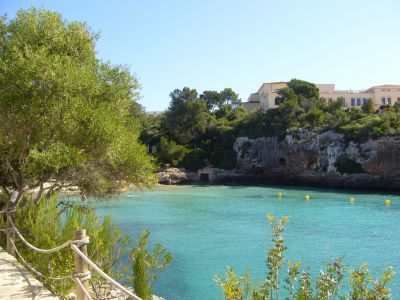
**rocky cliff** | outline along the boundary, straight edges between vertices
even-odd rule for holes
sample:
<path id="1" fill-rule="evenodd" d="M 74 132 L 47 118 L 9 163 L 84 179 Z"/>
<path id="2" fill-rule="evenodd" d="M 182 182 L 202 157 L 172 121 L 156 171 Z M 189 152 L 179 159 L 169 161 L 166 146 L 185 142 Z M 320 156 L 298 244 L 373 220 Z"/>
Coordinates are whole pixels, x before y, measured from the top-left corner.
<path id="1" fill-rule="evenodd" d="M 280 141 L 275 137 L 271 137 L 252 139 L 245 137 L 238 137 L 234 145 L 234 149 L 237 154 L 238 167 L 244 172 L 262 177 L 266 182 L 304 184 L 338 187 L 387 189 L 400 190 L 400 137 L 384 137 L 362 143 L 346 142 L 343 135 L 332 131 L 328 131 L 320 134 L 309 130 L 297 129 L 288 132 L 284 140 Z"/>

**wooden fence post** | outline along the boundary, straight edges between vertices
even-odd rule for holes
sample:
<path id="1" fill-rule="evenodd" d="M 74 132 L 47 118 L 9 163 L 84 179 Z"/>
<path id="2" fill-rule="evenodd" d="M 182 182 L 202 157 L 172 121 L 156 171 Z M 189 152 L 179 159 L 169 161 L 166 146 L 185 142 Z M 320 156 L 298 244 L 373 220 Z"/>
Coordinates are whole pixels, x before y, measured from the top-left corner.
<path id="1" fill-rule="evenodd" d="M 15 242 L 15 232 L 11 225 L 11 223 L 6 214 L 7 222 L 7 230 L 6 234 L 7 238 L 7 252 L 12 255 L 15 256 L 15 252 L 12 242 Z M 9 211 L 8 214 L 14 222 L 14 211 Z M 7 210 L 9 209 L 7 205 L 6 211 Z"/>
<path id="2" fill-rule="evenodd" d="M 75 262 L 75 274 L 84 274 L 88 272 L 88 265 L 78 254 L 74 252 Z M 77 300 L 88 300 L 78 283 L 76 283 L 76 292 Z M 81 229 L 83 230 L 79 230 L 75 231 L 74 236 L 74 240 L 80 240 L 86 237 L 86 229 Z M 80 278 L 78 277 L 82 284 L 85 289 L 89 292 L 89 278 L 84 278 L 86 277 Z M 78 247 L 81 252 L 86 255 L 87 255 L 87 244 L 83 244 Z"/>

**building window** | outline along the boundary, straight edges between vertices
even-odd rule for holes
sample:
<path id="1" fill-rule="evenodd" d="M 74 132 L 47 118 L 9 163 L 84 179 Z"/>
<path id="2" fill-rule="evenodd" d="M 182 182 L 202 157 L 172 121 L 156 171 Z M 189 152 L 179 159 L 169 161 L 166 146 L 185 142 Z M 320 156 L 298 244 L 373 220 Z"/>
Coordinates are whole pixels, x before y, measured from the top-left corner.
<path id="1" fill-rule="evenodd" d="M 386 91 L 390 92 L 390 89 L 386 89 Z"/>
<path id="2" fill-rule="evenodd" d="M 333 101 L 333 99 L 332 98 L 328 98 L 328 103 L 332 103 Z"/>
<path id="3" fill-rule="evenodd" d="M 367 99 L 365 98 L 363 98 L 363 104 L 365 104 Z"/>
<path id="4" fill-rule="evenodd" d="M 387 102 L 390 106 L 392 102 L 390 97 L 388 99 L 387 97 Z"/>
<path id="5" fill-rule="evenodd" d="M 355 106 L 355 98 L 351 98 L 351 106 Z"/>
<path id="6" fill-rule="evenodd" d="M 275 105 L 279 105 L 280 104 L 279 101 L 279 97 L 275 97 Z"/>
<path id="7" fill-rule="evenodd" d="M 386 103 L 386 101 L 385 97 L 381 97 L 383 98 L 381 100 L 383 105 L 387 104 Z"/>
<path id="8" fill-rule="evenodd" d="M 361 106 L 361 98 L 357 98 L 357 106 Z"/>
<path id="9" fill-rule="evenodd" d="M 396 99 L 398 100 L 396 101 L 400 102 L 400 97 Z"/>

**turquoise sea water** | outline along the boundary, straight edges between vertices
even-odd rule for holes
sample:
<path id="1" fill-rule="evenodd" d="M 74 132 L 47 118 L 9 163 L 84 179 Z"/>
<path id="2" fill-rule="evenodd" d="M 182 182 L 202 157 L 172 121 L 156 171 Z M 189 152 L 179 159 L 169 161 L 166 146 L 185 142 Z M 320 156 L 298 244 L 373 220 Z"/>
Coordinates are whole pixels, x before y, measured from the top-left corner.
<path id="1" fill-rule="evenodd" d="M 134 239 L 140 231 L 147 229 L 151 230 L 151 243 L 160 242 L 173 254 L 174 260 L 162 275 L 155 289 L 155 293 L 164 297 L 168 300 L 179 299 L 218 299 L 221 295 L 220 290 L 213 281 L 214 274 L 224 274 L 228 264 L 242 274 L 246 267 L 252 269 L 252 276 L 261 280 L 265 277 L 265 251 L 271 244 L 266 213 L 270 212 L 278 217 L 289 216 L 290 220 L 283 235 L 287 245 L 286 260 L 298 261 L 314 275 L 318 274 L 324 263 L 342 255 L 348 268 L 357 267 L 362 262 L 366 262 L 374 275 L 381 274 L 387 265 L 391 265 L 400 274 L 400 197 L 392 194 L 376 194 L 369 192 L 357 192 L 334 190 L 276 186 L 268 187 L 214 186 L 179 186 L 177 187 L 163 187 L 152 191 L 124 193 L 113 201 L 95 203 L 96 211 L 101 215 L 111 214 L 118 225 Z M 400 279 L 397 275 L 391 286 L 394 299 L 400 299 Z M 391 207 L 385 207 L 385 199 L 391 199 Z M 312 199 L 308 202 L 303 199 L 307 193 Z M 355 198 L 355 204 L 351 205 L 349 201 L 350 196 Z M 283 193 L 282 200 L 277 197 L 278 191 Z"/>

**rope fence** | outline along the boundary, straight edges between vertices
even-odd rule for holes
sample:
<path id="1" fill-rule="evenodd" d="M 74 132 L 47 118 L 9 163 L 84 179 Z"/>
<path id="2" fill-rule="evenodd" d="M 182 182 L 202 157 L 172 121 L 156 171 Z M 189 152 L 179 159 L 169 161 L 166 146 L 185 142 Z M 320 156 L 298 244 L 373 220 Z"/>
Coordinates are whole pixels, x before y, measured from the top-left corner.
<path id="1" fill-rule="evenodd" d="M 51 277 L 43 275 L 42 273 L 38 271 L 34 268 L 28 263 L 27 263 L 23 257 L 19 252 L 13 241 L 11 239 L 11 243 L 13 247 L 15 252 L 20 259 L 23 265 L 36 275 L 42 278 L 45 278 L 49 280 L 61 281 L 62 280 L 72 279 L 73 277 L 72 275 L 68 275 L 63 277 Z"/>
<path id="2" fill-rule="evenodd" d="M 83 253 L 82 253 L 76 245 L 72 244 L 71 247 L 74 251 L 76 253 L 90 266 L 97 272 L 105 279 L 115 286 L 127 295 L 131 297 L 136 300 L 141 300 L 141 298 L 140 298 L 124 287 L 116 281 L 113 279 L 98 267 Z"/>
<path id="3" fill-rule="evenodd" d="M 48 249 L 41 249 L 29 243 L 17 228 L 13 220 L 11 213 L 15 213 L 15 210 L 1 210 L 0 214 L 5 213 L 7 221 L 7 228 L 3 230 L 7 235 L 7 250 L 10 254 L 18 256 L 23 265 L 37 276 L 49 280 L 54 280 L 58 281 L 67 280 L 74 280 L 76 284 L 76 290 L 77 300 L 92 300 L 92 297 L 89 291 L 89 281 L 91 277 L 91 273 L 88 269 L 88 266 L 95 271 L 109 283 L 131 299 L 142 300 L 142 299 L 116 281 L 98 267 L 87 255 L 87 246 L 89 243 L 89 237 L 86 236 L 86 230 L 79 230 L 75 231 L 74 239 L 66 241 L 66 242 L 56 247 Z M 39 253 L 48 254 L 57 252 L 67 247 L 71 248 L 75 257 L 75 273 L 61 277 L 50 277 L 43 274 L 30 265 L 23 257 L 17 248 L 14 241 L 15 234 L 28 248 Z"/>
<path id="4" fill-rule="evenodd" d="M 87 237 L 81 240 L 71 240 L 67 241 L 61 245 L 58 246 L 54 248 L 48 249 L 41 249 L 34 246 L 27 241 L 26 240 L 18 230 L 15 225 L 10 216 L 11 215 L 7 215 L 7 218 L 16 234 L 17 234 L 20 239 L 26 246 L 35 251 L 41 253 L 43 253 L 47 254 L 57 252 L 71 245 L 72 244 L 88 244 L 89 242 L 89 237 Z"/>

